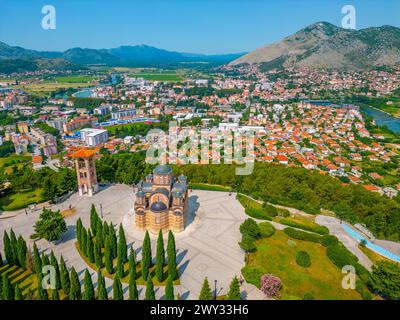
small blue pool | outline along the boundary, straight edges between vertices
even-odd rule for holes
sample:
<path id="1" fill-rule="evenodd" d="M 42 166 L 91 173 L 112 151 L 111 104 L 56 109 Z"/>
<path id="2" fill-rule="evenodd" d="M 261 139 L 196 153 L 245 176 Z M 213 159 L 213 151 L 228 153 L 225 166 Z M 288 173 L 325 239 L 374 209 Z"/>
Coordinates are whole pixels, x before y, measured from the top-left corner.
<path id="1" fill-rule="evenodd" d="M 366 243 L 366 247 L 376 252 L 381 255 L 386 257 L 397 262 L 400 262 L 400 257 L 384 248 L 377 245 L 369 241 L 362 236 L 353 229 L 346 225 L 347 224 L 342 224 L 343 229 L 351 236 L 357 240 L 359 242 L 360 242 L 365 239 Z"/>

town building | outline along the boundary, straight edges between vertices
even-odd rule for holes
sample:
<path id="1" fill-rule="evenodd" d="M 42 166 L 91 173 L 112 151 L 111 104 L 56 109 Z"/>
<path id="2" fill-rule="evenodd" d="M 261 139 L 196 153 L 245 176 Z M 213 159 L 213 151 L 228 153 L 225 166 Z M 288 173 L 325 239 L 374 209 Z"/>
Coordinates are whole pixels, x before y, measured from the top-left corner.
<path id="1" fill-rule="evenodd" d="M 108 140 L 108 131 L 103 129 L 98 129 L 87 128 L 80 130 L 81 139 L 85 144 L 86 146 L 93 147 L 97 146 L 104 143 Z"/>

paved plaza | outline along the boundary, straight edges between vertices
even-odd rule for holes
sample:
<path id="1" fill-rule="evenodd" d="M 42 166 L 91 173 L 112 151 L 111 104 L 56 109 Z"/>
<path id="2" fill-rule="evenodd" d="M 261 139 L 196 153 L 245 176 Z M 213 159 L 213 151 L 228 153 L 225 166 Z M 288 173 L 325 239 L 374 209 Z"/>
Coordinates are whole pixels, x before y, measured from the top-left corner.
<path id="1" fill-rule="evenodd" d="M 183 299 L 197 299 L 205 276 L 209 278 L 210 286 L 214 289 L 214 280 L 217 280 L 217 294 L 224 294 L 228 291 L 230 282 L 235 275 L 240 275 L 240 271 L 244 264 L 244 254 L 238 245 L 241 237 L 239 230 L 239 226 L 247 217 L 242 206 L 235 198 L 235 194 L 230 195 L 224 192 L 194 190 L 189 193 L 189 201 L 187 225 L 185 231 L 175 235 L 176 241 L 178 265 L 181 276 L 181 285 L 175 286 L 175 294 L 179 293 Z M 45 240 L 36 242 L 40 250 L 53 250 L 58 258 L 62 254 L 69 266 L 74 266 L 82 280 L 84 271 L 87 266 L 78 253 L 75 247 L 76 237 L 75 232 L 76 220 L 80 217 L 87 228 L 90 220 L 90 210 L 92 203 L 96 206 L 98 213 L 102 215 L 105 220 L 110 221 L 117 227 L 122 223 L 124 227 L 128 243 L 133 245 L 139 259 L 141 258 L 141 249 L 144 233 L 136 229 L 134 223 L 133 206 L 135 198 L 132 187 L 124 185 L 114 185 L 101 188 L 100 192 L 91 197 L 80 197 L 76 193 L 62 203 L 51 207 L 52 210 L 74 208 L 78 211 L 74 216 L 66 218 L 68 230 L 57 243 L 50 243 Z M 30 247 L 34 244 L 30 237 L 33 232 L 33 226 L 39 215 L 40 211 L 26 214 L 22 212 L 14 217 L 0 220 L 0 231 L 13 229 L 17 235 L 23 235 Z M 246 293 L 248 298 L 258 298 L 260 293 L 253 289 Z M 157 235 L 151 235 L 153 258 L 155 255 Z M 156 289 L 157 298 L 163 298 L 164 291 L 162 287 Z M 144 298 L 144 287 L 139 287 L 141 298 Z M 112 281 L 107 279 L 108 290 L 111 291 Z M 91 270 L 95 282 L 95 270 Z M 3 252 L 3 244 L 1 240 L 0 248 Z M 124 285 L 126 295 L 128 286 Z M 165 246 L 167 241 L 167 235 L 165 235 Z"/>

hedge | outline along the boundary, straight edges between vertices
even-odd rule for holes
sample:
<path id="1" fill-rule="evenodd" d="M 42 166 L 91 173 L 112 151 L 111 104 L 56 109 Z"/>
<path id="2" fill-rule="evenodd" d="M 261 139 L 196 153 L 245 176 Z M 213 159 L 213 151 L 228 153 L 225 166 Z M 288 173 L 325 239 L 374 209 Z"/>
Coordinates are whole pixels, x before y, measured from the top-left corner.
<path id="1" fill-rule="evenodd" d="M 254 285 L 258 288 L 260 288 L 260 280 L 263 275 L 267 273 L 266 270 L 261 267 L 257 266 L 250 266 L 246 265 L 246 266 L 242 268 L 241 272 L 246 282 L 250 283 Z"/>
<path id="2" fill-rule="evenodd" d="M 264 202 L 263 206 L 262 206 L 265 211 L 269 216 L 274 217 L 278 215 L 278 211 L 275 207 Z"/>
<path id="3" fill-rule="evenodd" d="M 309 255 L 306 251 L 298 251 L 296 255 L 296 263 L 300 266 L 306 268 L 307 268 L 311 266 L 311 259 Z"/>
<path id="4" fill-rule="evenodd" d="M 262 235 L 262 237 L 267 238 L 267 237 L 271 237 L 275 232 L 276 231 L 274 226 L 271 223 L 267 222 L 263 222 L 258 224 Z"/>
<path id="5" fill-rule="evenodd" d="M 337 237 L 332 235 L 323 235 L 321 240 L 321 244 L 326 247 L 333 245 L 337 245 L 338 243 L 339 242 Z"/>
<path id="6" fill-rule="evenodd" d="M 288 227 L 283 230 L 289 237 L 300 240 L 309 241 L 317 243 L 321 243 L 321 236 L 313 233 L 310 233 L 298 230 Z"/>
<path id="7" fill-rule="evenodd" d="M 246 208 L 245 211 L 246 214 L 253 218 L 263 220 L 267 220 L 272 221 L 272 217 L 267 214 L 264 210 L 253 208 Z"/>
<path id="8" fill-rule="evenodd" d="M 323 226 L 310 226 L 306 225 L 283 218 L 282 217 L 279 221 L 279 223 L 293 227 L 317 233 L 323 235 L 329 234 L 329 230 L 327 227 Z"/>

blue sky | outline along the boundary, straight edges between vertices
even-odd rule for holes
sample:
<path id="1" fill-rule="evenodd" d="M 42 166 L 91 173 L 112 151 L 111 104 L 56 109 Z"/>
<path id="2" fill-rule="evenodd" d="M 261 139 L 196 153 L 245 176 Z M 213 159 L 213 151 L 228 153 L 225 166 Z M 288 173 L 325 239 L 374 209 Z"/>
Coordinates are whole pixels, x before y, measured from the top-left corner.
<path id="1" fill-rule="evenodd" d="M 63 50 L 74 47 L 97 48 L 109 48 L 124 45 L 146 44 L 174 51 L 214 54 L 249 51 L 280 39 L 297 31 L 301 28 L 318 21 L 327 21 L 340 26 L 342 18 L 341 9 L 343 5 L 350 4 L 355 6 L 357 15 L 357 29 L 387 24 L 400 27 L 400 0 L 349 0 L 345 1 L 335 0 L 45 0 L 0 0 L 0 40 L 8 44 L 39 50 Z M 41 7 L 50 4 L 56 8 L 57 30 L 43 30 L 41 26 L 42 16 Z"/>

